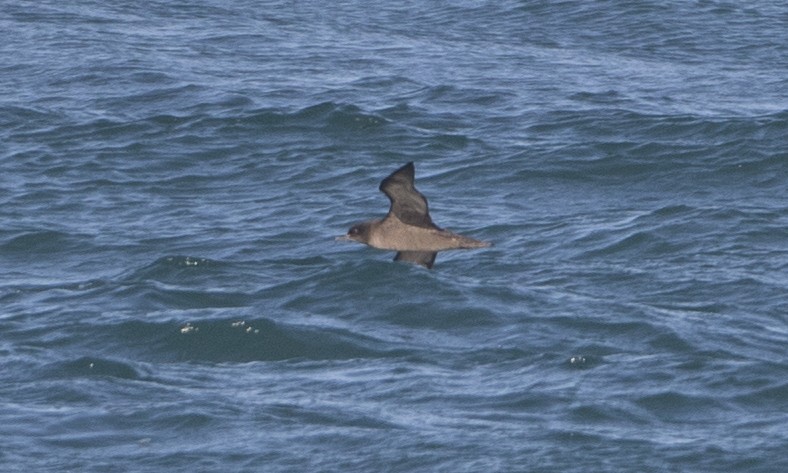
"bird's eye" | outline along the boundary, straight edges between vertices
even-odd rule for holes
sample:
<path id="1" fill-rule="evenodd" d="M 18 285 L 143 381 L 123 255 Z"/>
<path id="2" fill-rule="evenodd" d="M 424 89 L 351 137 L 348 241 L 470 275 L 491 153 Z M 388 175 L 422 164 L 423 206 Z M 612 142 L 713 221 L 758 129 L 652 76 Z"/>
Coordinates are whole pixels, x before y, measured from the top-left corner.
<path id="1" fill-rule="evenodd" d="M 355 235 L 359 233 L 359 231 L 358 227 L 354 227 L 350 229 L 349 233 L 353 235 Z"/>

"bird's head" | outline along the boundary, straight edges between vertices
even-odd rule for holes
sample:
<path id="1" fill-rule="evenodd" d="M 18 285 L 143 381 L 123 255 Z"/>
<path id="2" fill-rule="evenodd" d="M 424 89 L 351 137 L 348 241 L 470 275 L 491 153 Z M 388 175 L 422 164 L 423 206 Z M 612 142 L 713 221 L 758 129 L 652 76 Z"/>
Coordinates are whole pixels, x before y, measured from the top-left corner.
<path id="1" fill-rule="evenodd" d="M 337 240 L 346 241 L 354 241 L 366 244 L 368 243 L 370 236 L 370 232 L 372 225 L 375 221 L 369 221 L 353 225 L 348 231 L 346 235 L 337 238 Z"/>

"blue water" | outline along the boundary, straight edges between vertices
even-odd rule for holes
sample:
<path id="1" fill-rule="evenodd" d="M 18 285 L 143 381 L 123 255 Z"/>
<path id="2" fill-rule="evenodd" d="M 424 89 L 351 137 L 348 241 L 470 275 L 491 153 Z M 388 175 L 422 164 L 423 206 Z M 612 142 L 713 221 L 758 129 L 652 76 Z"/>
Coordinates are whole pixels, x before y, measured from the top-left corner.
<path id="1" fill-rule="evenodd" d="M 788 29 L 788 6 L 782 1 L 618 1 L 278 2 L 226 1 L 44 2 L 2 2 L 0 20 L 0 470 L 32 472 L 358 471 L 415 472 L 788 471 Z M 495 244 L 489 249 L 440 253 L 433 271 L 391 261 L 393 254 L 333 240 L 359 220 L 385 215 L 389 201 L 376 189 L 381 179 L 408 161 L 416 162 L 417 188 L 430 199 L 432 218 L 440 226 Z"/>

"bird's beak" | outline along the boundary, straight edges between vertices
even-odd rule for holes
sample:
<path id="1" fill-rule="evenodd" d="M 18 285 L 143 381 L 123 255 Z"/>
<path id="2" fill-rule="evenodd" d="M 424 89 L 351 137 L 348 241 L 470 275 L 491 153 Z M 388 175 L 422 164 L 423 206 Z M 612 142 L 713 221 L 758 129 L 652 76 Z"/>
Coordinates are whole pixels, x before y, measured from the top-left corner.
<path id="1" fill-rule="evenodd" d="M 335 241 L 352 241 L 352 239 L 347 235 L 343 235 L 335 238 Z"/>

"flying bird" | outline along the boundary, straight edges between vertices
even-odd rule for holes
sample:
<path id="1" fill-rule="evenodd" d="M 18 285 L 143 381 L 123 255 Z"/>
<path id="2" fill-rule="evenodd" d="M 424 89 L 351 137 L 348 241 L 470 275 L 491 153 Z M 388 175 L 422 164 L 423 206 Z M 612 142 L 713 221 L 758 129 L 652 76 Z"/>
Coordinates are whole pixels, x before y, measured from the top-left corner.
<path id="1" fill-rule="evenodd" d="M 466 237 L 438 227 L 433 223 L 429 213 L 427 199 L 414 187 L 415 169 L 412 161 L 392 173 L 381 182 L 379 188 L 389 199 L 391 203 L 388 214 L 382 219 L 371 220 L 352 226 L 345 235 L 336 239 L 360 242 L 377 249 L 397 251 L 394 261 L 406 261 L 432 268 L 438 251 L 490 247 L 489 243 Z"/>

